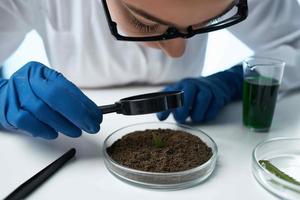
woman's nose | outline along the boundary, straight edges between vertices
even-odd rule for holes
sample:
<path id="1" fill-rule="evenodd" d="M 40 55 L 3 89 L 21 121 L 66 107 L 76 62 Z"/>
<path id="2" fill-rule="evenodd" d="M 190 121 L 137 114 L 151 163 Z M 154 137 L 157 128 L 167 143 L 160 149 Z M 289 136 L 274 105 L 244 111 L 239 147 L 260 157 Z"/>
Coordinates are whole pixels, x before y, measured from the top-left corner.
<path id="1" fill-rule="evenodd" d="M 186 46 L 186 40 L 182 38 L 176 38 L 174 39 L 162 41 L 159 41 L 158 44 L 159 46 L 168 56 L 176 58 L 180 57 L 184 54 Z"/>

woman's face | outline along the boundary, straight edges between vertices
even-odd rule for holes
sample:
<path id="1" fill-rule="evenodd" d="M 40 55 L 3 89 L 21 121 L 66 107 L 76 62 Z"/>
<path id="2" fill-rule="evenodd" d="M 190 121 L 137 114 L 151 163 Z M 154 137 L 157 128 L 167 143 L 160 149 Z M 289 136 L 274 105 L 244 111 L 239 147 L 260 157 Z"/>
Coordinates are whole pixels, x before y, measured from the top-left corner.
<path id="1" fill-rule="evenodd" d="M 232 4 L 234 0 L 107 0 L 107 2 L 112 18 L 117 24 L 118 26 L 126 35 L 135 36 L 159 35 L 164 33 L 170 26 L 175 27 L 185 33 L 187 27 L 192 25 L 197 26 L 202 26 L 212 19 L 224 12 Z M 172 57 L 179 57 L 183 55 L 186 45 L 186 40 L 182 38 L 174 38 L 176 39 L 162 41 L 150 42 L 144 42 L 143 45 L 154 48 L 160 49 L 168 55 Z"/>

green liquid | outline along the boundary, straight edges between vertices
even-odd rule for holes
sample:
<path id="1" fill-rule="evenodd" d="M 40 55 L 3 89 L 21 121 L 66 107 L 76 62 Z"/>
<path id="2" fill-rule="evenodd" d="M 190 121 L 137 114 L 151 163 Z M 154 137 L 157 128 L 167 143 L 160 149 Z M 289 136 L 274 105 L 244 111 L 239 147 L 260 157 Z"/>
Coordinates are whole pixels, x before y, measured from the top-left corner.
<path id="1" fill-rule="evenodd" d="M 279 82 L 273 79 L 262 77 L 254 77 L 250 78 L 245 78 L 243 85 L 243 122 L 246 127 L 250 127 L 257 131 L 268 131 L 271 125 L 275 108 L 279 86 Z"/>

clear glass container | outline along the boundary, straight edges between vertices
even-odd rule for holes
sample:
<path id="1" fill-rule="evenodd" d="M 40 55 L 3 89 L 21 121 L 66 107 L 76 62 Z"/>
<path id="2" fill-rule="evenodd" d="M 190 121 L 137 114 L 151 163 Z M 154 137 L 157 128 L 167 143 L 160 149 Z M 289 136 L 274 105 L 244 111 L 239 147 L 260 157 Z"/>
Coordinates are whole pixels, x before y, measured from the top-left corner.
<path id="1" fill-rule="evenodd" d="M 273 139 L 267 140 L 257 145 L 253 151 L 252 158 L 252 171 L 254 176 L 260 185 L 261 185 L 268 191 L 281 199 L 296 200 L 300 200 L 300 186 L 296 184 L 287 181 L 283 179 L 278 177 L 267 170 L 259 163 L 259 160 L 268 160 L 276 167 L 288 175 L 299 181 L 300 181 L 300 138 L 275 138 Z"/>
<path id="2" fill-rule="evenodd" d="M 105 160 L 105 164 L 108 170 L 115 176 L 125 182 L 139 186 L 145 187 L 153 189 L 161 189 L 174 190 L 188 188 L 200 183 L 209 177 L 213 171 L 215 167 L 217 159 L 217 146 L 213 139 L 201 130 L 189 127 L 189 126 L 174 124 L 176 123 L 156 122 L 150 122 L 148 123 L 143 123 L 130 125 L 120 129 L 114 132 L 108 136 L 104 142 L 103 149 L 103 153 Z M 213 154 L 211 158 L 205 163 L 197 167 L 184 171 L 167 173 L 149 172 L 132 169 L 121 165 L 114 161 L 107 153 L 106 149 L 123 136 L 131 132 L 144 130 L 149 129 L 159 129 L 157 128 L 166 129 L 181 130 L 197 136 L 211 148 Z"/>

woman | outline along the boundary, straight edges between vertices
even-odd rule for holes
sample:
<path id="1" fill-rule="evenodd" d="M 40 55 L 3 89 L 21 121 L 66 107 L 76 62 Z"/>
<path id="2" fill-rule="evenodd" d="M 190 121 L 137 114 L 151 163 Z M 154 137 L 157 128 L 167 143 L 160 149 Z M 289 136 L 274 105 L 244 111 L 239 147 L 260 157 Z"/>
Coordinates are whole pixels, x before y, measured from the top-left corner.
<path id="1" fill-rule="evenodd" d="M 288 62 L 282 89 L 291 89 L 300 85 L 300 75 L 297 63 L 300 63 L 300 13 L 297 1 L 265 0 L 249 0 L 249 17 L 244 21 L 247 16 L 248 8 L 246 0 L 164 0 L 160 1 L 144 0 L 105 0 L 101 2 L 96 0 L 43 0 L 2 0 L 0 4 L 0 64 L 21 44 L 26 33 L 35 28 L 43 40 L 52 69 L 33 61 L 25 65 L 10 78 L 0 80 L 0 124 L 7 129 L 18 129 L 46 139 L 56 138 L 59 132 L 71 137 L 80 137 L 82 130 L 91 133 L 98 133 L 102 119 L 101 110 L 76 87 L 95 88 L 136 83 L 167 84 L 166 90 L 181 89 L 185 91 L 185 106 L 172 112 L 177 122 L 184 123 L 189 117 L 196 123 L 204 122 L 215 117 L 221 108 L 229 102 L 241 98 L 242 82 L 242 69 L 240 65 L 207 77 L 201 77 L 207 40 L 207 32 L 226 28 L 254 50 L 256 55 L 280 58 Z M 167 119 L 169 112 L 158 113 L 159 120 Z"/>

